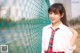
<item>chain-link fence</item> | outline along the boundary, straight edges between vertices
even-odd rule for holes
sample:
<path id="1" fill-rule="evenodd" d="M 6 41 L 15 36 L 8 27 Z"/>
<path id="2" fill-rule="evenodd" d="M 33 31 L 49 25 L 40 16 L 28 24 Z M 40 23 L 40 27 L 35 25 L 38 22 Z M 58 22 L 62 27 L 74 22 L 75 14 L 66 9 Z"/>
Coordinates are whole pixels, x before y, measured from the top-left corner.
<path id="1" fill-rule="evenodd" d="M 42 34 L 42 30 L 43 26 L 44 26 L 50 23 L 50 21 L 48 17 L 48 11 L 47 13 L 48 8 L 50 5 L 48 0 L 11 0 L 11 4 L 10 1 L 6 1 L 8 2 L 6 4 L 10 6 L 8 7 L 7 5 L 8 9 L 4 11 L 6 11 L 6 12 L 5 16 L 3 11 L 2 13 L 3 7 L 1 11 L 0 9 L 0 15 L 1 13 L 0 18 L 1 16 L 0 21 L 0 45 L 8 45 L 8 53 L 41 53 L 41 44 Z M 0 47 L 0 51 L 2 53 L 1 50 L 1 49 L 3 50 L 5 50 L 1 48 L 3 47 Z"/>

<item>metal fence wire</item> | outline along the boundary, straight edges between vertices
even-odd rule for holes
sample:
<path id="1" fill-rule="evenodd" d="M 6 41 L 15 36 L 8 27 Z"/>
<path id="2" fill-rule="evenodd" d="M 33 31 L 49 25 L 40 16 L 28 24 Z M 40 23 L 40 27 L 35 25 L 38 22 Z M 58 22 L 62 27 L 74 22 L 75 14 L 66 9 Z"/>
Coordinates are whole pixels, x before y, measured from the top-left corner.
<path id="1" fill-rule="evenodd" d="M 48 11 L 47 11 L 50 5 L 48 0 L 13 0 L 14 2 L 13 1 L 13 6 L 11 6 L 12 8 L 15 4 L 15 6 L 18 6 L 17 13 L 21 13 L 20 15 L 16 14 L 17 15 L 11 15 L 10 9 L 11 9 L 10 7 L 7 13 L 4 17 L 9 17 L 13 20 L 14 19 L 18 19 L 18 21 L 14 22 L 16 21 L 10 21 L 10 23 L 8 23 L 2 20 L 0 23 L 0 45 L 8 45 L 8 53 L 41 53 L 41 46 L 42 42 L 41 44 L 42 38 L 42 30 L 43 26 L 44 26 L 50 23 L 50 21 L 48 15 Z M 2 53 L 1 50 L 1 46 L 0 49 L 0 53 Z M 15 18 L 12 18 L 13 17 Z"/>

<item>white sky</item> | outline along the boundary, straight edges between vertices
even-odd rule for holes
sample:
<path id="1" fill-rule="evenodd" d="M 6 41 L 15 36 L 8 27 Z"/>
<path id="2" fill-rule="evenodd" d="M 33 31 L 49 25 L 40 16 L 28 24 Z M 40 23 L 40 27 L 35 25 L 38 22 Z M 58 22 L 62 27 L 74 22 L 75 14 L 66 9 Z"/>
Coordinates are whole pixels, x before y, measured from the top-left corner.
<path id="1" fill-rule="evenodd" d="M 74 18 L 80 16 L 80 0 L 73 0 L 71 1 L 72 5 L 72 17 Z"/>
<path id="2" fill-rule="evenodd" d="M 48 0 L 50 1 L 50 5 L 51 5 L 56 2 L 53 0 Z"/>

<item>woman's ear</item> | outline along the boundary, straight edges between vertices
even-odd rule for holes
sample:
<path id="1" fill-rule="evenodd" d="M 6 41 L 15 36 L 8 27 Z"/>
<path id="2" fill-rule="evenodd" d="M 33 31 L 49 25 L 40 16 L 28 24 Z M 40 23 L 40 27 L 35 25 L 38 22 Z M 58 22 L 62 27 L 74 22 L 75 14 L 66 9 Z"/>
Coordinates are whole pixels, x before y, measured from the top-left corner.
<path id="1" fill-rule="evenodd" d="M 61 18 L 63 18 L 64 14 L 65 13 L 62 13 Z"/>

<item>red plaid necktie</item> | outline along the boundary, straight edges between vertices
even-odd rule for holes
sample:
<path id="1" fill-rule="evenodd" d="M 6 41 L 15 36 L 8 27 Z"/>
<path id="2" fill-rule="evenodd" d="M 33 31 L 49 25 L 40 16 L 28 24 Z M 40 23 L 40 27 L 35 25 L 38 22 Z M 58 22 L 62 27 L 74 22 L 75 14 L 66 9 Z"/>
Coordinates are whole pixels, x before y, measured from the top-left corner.
<path id="1" fill-rule="evenodd" d="M 54 48 L 52 48 L 54 40 L 54 36 L 55 32 L 60 28 L 56 28 L 55 30 L 51 27 L 50 27 L 52 30 L 50 39 L 48 47 L 48 50 L 44 53 L 52 53 L 52 49 Z"/>

